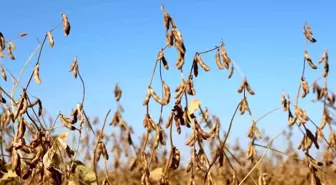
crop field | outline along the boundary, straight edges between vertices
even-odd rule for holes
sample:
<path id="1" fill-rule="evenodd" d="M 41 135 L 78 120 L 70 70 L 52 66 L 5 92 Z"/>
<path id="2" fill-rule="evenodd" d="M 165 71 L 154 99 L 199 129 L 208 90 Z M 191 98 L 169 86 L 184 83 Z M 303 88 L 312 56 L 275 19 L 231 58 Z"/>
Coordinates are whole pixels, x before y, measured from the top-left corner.
<path id="1" fill-rule="evenodd" d="M 161 34 L 165 44 L 155 53 L 150 69 L 145 70 L 149 81 L 148 85 L 141 88 L 127 88 L 122 85 L 123 79 L 112 83 L 114 89 L 110 94 L 116 106 L 112 109 L 99 111 L 104 113 L 105 117 L 96 117 L 87 113 L 87 89 L 86 82 L 90 76 L 81 71 L 81 56 L 74 55 L 70 66 L 59 64 L 64 72 L 58 75 L 78 83 L 82 93 L 74 96 L 79 101 L 70 109 L 51 113 L 56 116 L 48 119 L 43 99 L 36 96 L 33 87 L 44 83 L 44 78 L 40 73 L 48 59 L 43 57 L 45 51 L 51 53 L 57 44 L 65 44 L 76 26 L 67 11 L 55 16 L 58 21 L 50 23 L 55 26 L 47 29 L 42 22 L 43 39 L 21 69 L 13 70 L 7 67 L 12 62 L 18 62 L 15 55 L 21 51 L 16 42 L 24 43 L 26 38 L 30 36 L 29 32 L 15 33 L 5 33 L 0 31 L 0 68 L 1 72 L 0 87 L 0 145 L 0 185 L 20 184 L 25 185 L 45 184 L 56 185 L 139 185 L 303 185 L 336 185 L 336 135 L 335 131 L 336 107 L 336 93 L 327 85 L 335 83 L 335 79 L 327 78 L 334 72 L 327 48 L 316 52 L 320 53 L 319 58 L 311 54 L 319 39 L 313 24 L 309 25 L 309 20 L 302 22 L 301 35 L 304 40 L 302 50 L 301 68 L 296 69 L 298 78 L 288 81 L 296 87 L 295 96 L 290 96 L 286 89 L 272 96 L 278 100 L 278 107 L 270 107 L 260 117 L 253 114 L 253 99 L 261 91 L 268 91 L 267 85 L 259 86 L 265 88 L 255 88 L 256 81 L 244 75 L 249 69 L 245 67 L 230 54 L 230 47 L 225 41 L 228 36 L 224 36 L 211 46 L 198 45 L 199 51 L 190 51 L 181 27 L 184 23 L 170 12 L 171 7 L 161 5 L 160 9 L 162 24 L 156 26 L 165 28 Z M 229 121 L 222 121 L 221 116 L 211 112 L 211 108 L 204 104 L 197 94 L 202 88 L 207 88 L 214 101 L 218 101 L 210 87 L 225 84 L 221 81 L 230 81 L 233 77 L 239 80 L 234 89 L 227 88 L 221 106 L 225 106 L 225 99 L 229 99 L 231 95 L 238 95 L 240 100 L 225 113 Z M 124 115 L 128 108 L 123 106 L 124 92 L 130 90 L 142 95 L 143 119 L 133 123 Z M 265 129 L 260 129 L 260 122 L 280 111 L 285 118 L 287 130 L 270 133 L 267 128 L 273 126 L 264 124 Z M 225 74 L 224 78 L 218 79 L 214 77 L 207 87 L 197 85 L 198 80 L 219 71 Z M 232 129 L 237 122 L 237 117 L 246 117 L 249 121 L 247 130 Z M 245 133 L 248 143 L 245 147 L 231 135 L 235 132 Z M 312 105 L 306 106 L 305 101 L 317 106 L 312 112 L 321 113 L 316 120 L 308 112 Z M 174 77 L 179 83 L 175 84 L 165 75 L 173 71 L 177 73 Z M 286 144 L 286 149 L 274 145 L 278 141 Z M 294 129 L 301 141 L 293 142 Z M 71 88 L 65 88 L 69 94 L 73 93 Z M 279 52 L 278 58 L 287 54 Z M 28 68 L 30 64 L 34 66 L 32 71 Z M 24 80 L 23 73 L 29 74 Z M 6 35 L 17 35 L 10 38 Z M 174 51 L 174 56 L 168 53 Z"/>

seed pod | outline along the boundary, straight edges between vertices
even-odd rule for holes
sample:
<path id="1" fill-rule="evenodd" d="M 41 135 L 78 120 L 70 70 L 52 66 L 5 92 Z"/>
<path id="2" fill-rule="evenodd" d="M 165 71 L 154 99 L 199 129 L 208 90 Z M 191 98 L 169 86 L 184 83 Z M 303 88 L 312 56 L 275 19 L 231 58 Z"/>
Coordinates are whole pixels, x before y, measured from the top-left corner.
<path id="1" fill-rule="evenodd" d="M 186 168 L 186 172 L 189 173 L 190 169 L 191 170 L 193 166 L 193 160 L 191 159 L 188 164 Z"/>
<path id="2" fill-rule="evenodd" d="M 313 32 L 309 24 L 307 23 L 309 22 L 305 22 L 305 25 L 307 30 L 310 35 L 313 35 Z"/>
<path id="3" fill-rule="evenodd" d="M 307 81 L 303 78 L 301 78 L 301 84 L 303 91 L 303 92 L 301 96 L 303 99 L 308 93 L 309 95 L 309 87 Z"/>
<path id="4" fill-rule="evenodd" d="M 176 64 L 177 69 L 181 70 L 184 64 L 184 54 L 180 52 L 179 53 L 178 58 Z"/>
<path id="5" fill-rule="evenodd" d="M 38 107 L 39 107 L 38 111 L 38 115 L 41 116 L 42 116 L 43 106 L 42 108 L 42 103 L 40 99 L 38 99 Z"/>
<path id="6" fill-rule="evenodd" d="M 305 129 L 306 131 L 307 137 L 313 142 L 317 150 L 318 148 L 319 150 L 319 145 L 317 139 L 311 131 L 307 128 Z"/>
<path id="7" fill-rule="evenodd" d="M 4 51 L 5 47 L 6 47 L 5 43 L 7 42 L 5 42 L 5 38 L 2 33 L 1 31 L 0 34 L 0 52 Z"/>
<path id="8" fill-rule="evenodd" d="M 234 65 L 232 63 L 229 73 L 228 78 L 230 79 L 231 78 L 234 71 Z"/>
<path id="9" fill-rule="evenodd" d="M 73 72 L 73 74 L 76 80 L 78 73 L 78 67 L 77 56 L 75 56 L 73 60 L 73 62 L 69 70 L 69 72 Z"/>
<path id="10" fill-rule="evenodd" d="M 11 41 L 8 42 L 8 47 L 10 47 L 12 51 L 16 50 L 16 48 L 15 44 Z"/>
<path id="11" fill-rule="evenodd" d="M 16 59 L 13 54 L 12 51 L 11 47 L 7 47 L 7 51 L 8 55 L 9 56 L 11 60 L 15 60 Z"/>
<path id="12" fill-rule="evenodd" d="M 296 123 L 297 117 L 295 116 L 293 116 L 290 109 L 288 109 L 288 126 L 290 126 L 294 125 L 295 121 Z"/>
<path id="13" fill-rule="evenodd" d="M 168 64 L 164 56 L 163 50 L 160 50 L 157 57 L 157 61 L 161 60 L 162 64 L 163 64 L 165 69 L 168 70 L 169 68 Z"/>
<path id="14" fill-rule="evenodd" d="M 37 147 L 35 150 L 36 155 L 35 156 L 31 161 L 30 164 L 32 165 L 36 165 L 41 158 L 43 154 L 43 152 L 42 147 Z"/>
<path id="15" fill-rule="evenodd" d="M 193 62 L 193 72 L 196 78 L 198 75 L 198 65 L 195 59 Z"/>
<path id="16" fill-rule="evenodd" d="M 67 128 L 71 130 L 77 130 L 77 128 L 72 125 L 72 120 L 69 118 L 68 118 L 61 114 L 60 117 L 60 119 L 63 125 Z"/>
<path id="17" fill-rule="evenodd" d="M 61 13 L 62 17 L 63 24 L 64 36 L 68 36 L 70 33 L 71 28 L 68 18 L 65 14 Z"/>
<path id="18" fill-rule="evenodd" d="M 192 88 L 190 82 L 189 84 L 189 80 L 187 80 L 185 84 L 185 92 L 190 95 L 191 95 L 192 92 L 191 89 Z"/>
<path id="19" fill-rule="evenodd" d="M 117 102 L 119 102 L 122 95 L 122 89 L 120 88 L 118 82 L 115 86 L 114 91 L 114 96 Z"/>
<path id="20" fill-rule="evenodd" d="M 41 84 L 41 80 L 39 74 L 39 67 L 40 63 L 38 62 L 34 69 L 34 77 L 35 81 L 37 84 Z"/>
<path id="21" fill-rule="evenodd" d="M 3 77 L 4 81 L 7 81 L 7 76 L 4 68 L 3 67 L 2 65 L 1 67 L 1 71 L 2 79 Z"/>
<path id="22" fill-rule="evenodd" d="M 28 108 L 28 102 L 26 98 L 24 96 L 23 98 L 22 102 L 23 100 L 22 108 L 17 110 L 19 111 L 19 114 L 20 116 L 26 113 Z"/>
<path id="23" fill-rule="evenodd" d="M 162 105 L 166 105 L 169 104 L 170 100 L 170 89 L 168 85 L 164 82 L 162 82 L 164 90 L 164 92 L 163 99 L 162 99 L 155 93 L 153 89 L 151 89 L 151 95 L 155 101 L 156 101 L 160 104 Z"/>
<path id="24" fill-rule="evenodd" d="M 158 131 L 157 132 L 156 130 L 156 135 L 154 143 L 154 149 L 157 149 L 158 145 L 159 147 L 160 135 Z"/>
<path id="25" fill-rule="evenodd" d="M 168 70 L 169 70 L 168 62 L 166 60 L 164 56 L 163 57 L 161 60 L 163 64 L 165 69 Z"/>
<path id="26" fill-rule="evenodd" d="M 166 32 L 166 45 L 167 43 L 168 47 L 172 47 L 174 44 L 174 37 L 172 33 Z"/>
<path id="27" fill-rule="evenodd" d="M 149 128 L 155 130 L 156 130 L 157 125 L 155 123 L 151 118 L 149 114 L 146 114 L 145 117 L 144 122 L 144 126 L 145 128 Z"/>
<path id="28" fill-rule="evenodd" d="M 18 128 L 16 134 L 16 138 L 17 140 L 22 139 L 24 135 L 26 130 L 26 126 L 24 120 L 24 119 L 22 116 L 19 121 Z"/>
<path id="29" fill-rule="evenodd" d="M 24 37 L 28 35 L 28 33 L 26 32 L 24 32 L 19 35 L 20 37 Z"/>
<path id="30" fill-rule="evenodd" d="M 247 90 L 250 94 L 250 95 L 254 95 L 255 93 L 251 88 L 247 80 L 245 80 L 245 86 Z M 245 76 L 245 78 L 246 78 L 246 77 Z"/>
<path id="31" fill-rule="evenodd" d="M 317 69 L 317 66 L 313 63 L 311 58 L 307 50 L 305 50 L 304 56 L 306 60 L 312 69 Z"/>
<path id="32" fill-rule="evenodd" d="M 171 125 L 173 121 L 174 116 L 174 112 L 172 111 L 171 111 L 166 122 L 165 127 L 165 128 L 169 128 Z"/>
<path id="33" fill-rule="evenodd" d="M 185 143 L 185 145 L 189 146 L 193 146 L 195 144 L 196 138 L 194 134 L 192 134 L 192 135 Z"/>
<path id="34" fill-rule="evenodd" d="M 188 113 L 188 108 L 186 107 L 185 106 L 183 114 L 183 119 L 185 124 L 189 129 L 190 127 L 191 121 L 189 116 Z"/>
<path id="35" fill-rule="evenodd" d="M 210 71 L 210 67 L 206 65 L 202 59 L 199 54 L 196 54 L 194 61 L 195 59 L 197 63 L 198 62 L 202 68 L 206 71 Z"/>
<path id="36" fill-rule="evenodd" d="M 216 54 L 216 59 L 215 57 L 216 63 L 217 65 L 220 70 L 224 69 L 225 67 L 223 63 L 222 65 L 220 58 L 220 54 L 219 49 L 217 49 Z"/>
<path id="37" fill-rule="evenodd" d="M 250 143 L 248 147 L 247 154 L 247 159 L 252 161 L 253 163 L 254 161 L 255 160 L 257 156 L 256 155 L 256 150 L 253 144 L 254 143 Z"/>
<path id="38" fill-rule="evenodd" d="M 311 42 L 311 43 L 315 43 L 316 41 L 316 39 L 312 38 L 310 34 L 308 32 L 305 27 L 303 27 L 303 31 L 305 38 Z"/>
<path id="39" fill-rule="evenodd" d="M 287 100 L 284 94 L 284 92 L 282 92 L 281 97 L 281 103 L 283 107 L 283 111 L 286 112 L 289 108 Z"/>
<path id="40" fill-rule="evenodd" d="M 334 105 L 336 101 L 336 94 L 333 92 L 331 96 L 332 97 L 328 97 L 328 103 L 330 106 L 334 106 Z"/>
<path id="41" fill-rule="evenodd" d="M 77 123 L 78 119 L 77 116 L 78 118 L 78 110 L 76 109 L 74 109 L 71 114 L 72 118 L 72 120 L 71 124 L 73 124 Z"/>
<path id="42" fill-rule="evenodd" d="M 54 45 L 54 40 L 52 35 L 50 31 L 48 31 L 47 34 L 48 40 L 49 38 L 49 42 L 51 49 Z"/>
<path id="43" fill-rule="evenodd" d="M 206 140 L 211 137 L 211 134 L 208 133 L 202 130 L 198 124 L 196 125 L 198 125 L 197 128 L 198 126 L 197 130 L 198 134 L 202 137 L 203 140 Z"/>
<path id="44" fill-rule="evenodd" d="M 164 132 L 162 128 L 159 128 L 159 140 L 161 144 L 162 145 L 166 145 L 165 137 L 164 136 Z"/>
<path id="45" fill-rule="evenodd" d="M 242 92 L 245 87 L 246 78 L 244 78 L 241 84 L 237 90 L 238 93 L 242 93 Z"/>
<path id="46" fill-rule="evenodd" d="M 21 160 L 20 156 L 16 150 L 16 149 L 13 148 L 12 151 L 12 156 L 11 160 L 12 164 L 12 170 L 15 171 L 18 176 L 22 175 L 21 174 L 20 171 L 21 173 Z"/>
<path id="47" fill-rule="evenodd" d="M 328 75 L 329 71 L 329 62 L 328 64 L 327 59 L 324 64 L 323 78 L 324 77 L 325 79 Z"/>
<path id="48" fill-rule="evenodd" d="M 179 99 L 183 94 L 185 91 L 186 86 L 184 81 L 182 81 L 179 87 L 177 92 L 176 93 L 174 97 L 175 99 Z"/>
<path id="49" fill-rule="evenodd" d="M 175 47 L 178 49 L 180 53 L 185 54 L 186 51 L 183 40 L 182 35 L 179 30 L 175 27 L 175 28 L 173 27 L 171 31 L 172 35 L 173 34 L 175 41 Z"/>
<path id="50" fill-rule="evenodd" d="M 151 90 L 152 89 L 148 88 L 145 98 L 144 102 L 143 100 L 143 105 L 148 105 L 149 101 L 151 97 Z"/>
<path id="51" fill-rule="evenodd" d="M 170 26 L 171 18 L 169 14 L 164 10 L 163 9 L 164 19 L 164 24 L 166 31 L 169 30 Z"/>
<path id="52" fill-rule="evenodd" d="M 295 110 L 295 114 L 297 117 L 297 119 L 299 123 L 299 125 L 304 124 L 309 121 L 309 116 L 308 118 L 307 114 L 304 109 L 300 108 L 297 107 Z"/>
<path id="53" fill-rule="evenodd" d="M 313 143 L 309 138 L 307 135 L 305 135 L 304 140 L 304 148 L 303 146 L 304 151 L 306 151 L 310 149 Z"/>
<path id="54" fill-rule="evenodd" d="M 326 48 L 323 53 L 321 58 L 319 59 L 318 64 L 322 63 L 324 61 L 328 63 L 328 52 Z"/>
<path id="55" fill-rule="evenodd" d="M 69 72 L 71 72 L 76 68 L 77 64 L 77 56 L 75 56 L 73 60 L 73 62 L 70 67 Z"/>
<path id="56" fill-rule="evenodd" d="M 175 147 L 173 147 L 172 152 L 173 153 L 172 157 L 172 161 L 170 167 L 171 168 L 175 170 L 179 167 L 180 161 L 180 151 Z"/>
<path id="57" fill-rule="evenodd" d="M 260 140 L 262 137 L 260 131 L 258 129 L 255 121 L 253 121 L 252 126 L 250 128 L 248 133 L 248 137 L 252 139 L 256 137 L 255 136 L 256 134 L 259 138 Z"/>
<path id="58" fill-rule="evenodd" d="M 241 103 L 239 107 L 240 113 L 242 115 L 246 112 L 244 111 L 248 111 L 249 107 L 248 106 L 247 100 L 245 98 Z"/>
<path id="59" fill-rule="evenodd" d="M 165 104 L 169 104 L 171 95 L 169 86 L 163 81 L 162 83 L 164 91 L 164 96 L 163 101 L 167 103 Z"/>
<path id="60" fill-rule="evenodd" d="M 99 146 L 97 147 L 100 147 L 101 153 L 106 161 L 107 159 L 108 161 L 109 157 L 108 152 L 107 152 L 105 144 L 103 142 L 99 142 Z"/>
<path id="61" fill-rule="evenodd" d="M 229 67 L 229 63 L 231 63 L 231 59 L 228 57 L 224 44 L 222 44 L 221 47 L 221 53 L 223 60 L 223 62 L 227 70 Z"/>
<path id="62" fill-rule="evenodd" d="M 174 117 L 175 124 L 177 131 L 178 134 L 181 134 L 181 120 L 176 117 Z"/>

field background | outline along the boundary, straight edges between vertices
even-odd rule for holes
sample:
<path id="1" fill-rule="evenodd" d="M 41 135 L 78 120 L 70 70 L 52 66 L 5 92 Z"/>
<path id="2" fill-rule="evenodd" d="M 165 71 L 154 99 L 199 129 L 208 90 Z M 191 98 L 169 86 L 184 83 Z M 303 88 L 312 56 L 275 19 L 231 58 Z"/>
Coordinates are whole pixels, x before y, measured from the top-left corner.
<path id="1" fill-rule="evenodd" d="M 328 90 L 332 93 L 335 89 L 334 54 L 336 50 L 334 35 L 336 31 L 334 1 L 248 1 L 229 2 L 216 0 L 212 1 L 106 1 L 93 2 L 87 1 L 31 1 L 23 2 L 15 0 L 2 2 L 3 21 L 0 30 L 6 38 L 15 38 L 19 33 L 28 32 L 28 36 L 12 41 L 16 44 L 15 61 L 5 58 L 0 61 L 6 69 L 8 81 L 0 80 L 0 87 L 11 92 L 13 84 L 9 71 L 17 78 L 24 68 L 20 83 L 24 87 L 34 69 L 38 54 L 28 60 L 38 45 L 42 43 L 44 34 L 60 22 L 60 12 L 64 12 L 68 17 L 71 24 L 71 32 L 66 38 L 63 34 L 61 25 L 53 34 L 55 44 L 52 49 L 46 42 L 40 61 L 40 72 L 41 84 L 31 83 L 28 91 L 43 102 L 44 118 L 48 124 L 57 118 L 60 111 L 65 115 L 70 116 L 73 108 L 82 101 L 82 85 L 79 79 L 74 77 L 68 70 L 76 55 L 81 76 L 85 82 L 85 101 L 84 108 L 97 134 L 101 130 L 107 111 L 111 109 L 104 131 L 109 137 L 106 141 L 106 147 L 110 154 L 107 166 L 111 184 L 139 184 L 143 171 L 129 173 L 127 167 L 141 148 L 146 130 L 142 124 L 147 110 L 143 104 L 158 51 L 166 45 L 165 30 L 162 11 L 160 7 L 163 2 L 165 9 L 173 19 L 182 35 L 186 50 L 184 69 L 185 78 L 192 66 L 195 53 L 211 49 L 224 43 L 229 57 L 240 67 L 235 69 L 232 79 L 227 78 L 228 70 L 219 70 L 215 62 L 215 52 L 203 55 L 202 58 L 212 70 L 206 73 L 200 66 L 198 77 L 194 79 L 195 96 L 188 96 L 189 101 L 198 99 L 203 110 L 208 108 L 210 115 L 218 117 L 221 123 L 219 132 L 222 141 L 227 132 L 232 115 L 242 96 L 237 90 L 242 82 L 242 76 L 246 76 L 251 87 L 255 92 L 254 96 L 248 95 L 248 102 L 254 119 L 260 118 L 269 111 L 280 108 L 257 123 L 263 138 L 257 142 L 266 147 L 270 140 L 284 131 L 286 132 L 273 142 L 271 147 L 285 153 L 270 151 L 252 175 L 257 182 L 261 172 L 273 175 L 271 184 L 309 184 L 310 180 L 304 181 L 310 174 L 304 162 L 293 160 L 291 156 L 295 153 L 300 159 L 305 160 L 305 152 L 296 149 L 302 138 L 302 133 L 297 126 L 288 127 L 288 113 L 281 110 L 281 93 L 285 92 L 294 102 L 300 82 L 306 39 L 301 31 L 306 20 L 312 28 L 317 42 L 308 44 L 309 54 L 319 69 L 313 70 L 306 63 L 305 78 L 311 85 L 317 78 L 321 87 L 326 79 L 320 77 L 323 71 L 323 64 L 317 63 L 327 48 L 329 56 Z M 247 135 L 252 123 L 250 116 L 246 113 L 235 117 L 227 143 L 229 148 L 234 148 L 238 142 L 241 149 L 232 150 L 235 156 L 244 163 L 241 167 L 234 159 L 229 157 L 238 173 L 238 179 L 242 180 L 254 165 L 246 159 L 246 151 L 251 140 Z M 172 138 L 181 155 L 180 168 L 170 173 L 171 184 L 187 184 L 191 175 L 184 170 L 190 160 L 191 150 L 185 143 L 192 133 L 192 129 L 183 127 L 180 135 L 173 126 Z M 170 104 L 163 107 L 162 116 L 164 124 L 174 104 L 175 89 L 181 82 L 180 72 L 175 65 L 179 52 L 174 48 L 167 48 L 164 53 L 169 65 L 170 70 L 161 70 L 164 81 L 169 85 L 172 95 Z M 125 109 L 121 116 L 133 130 L 134 148 L 128 145 L 127 140 L 118 141 L 119 135 L 126 134 L 117 127 L 109 125 L 119 104 Z M 323 115 L 323 102 L 311 102 L 317 96 L 311 92 L 303 99 L 299 99 L 299 105 L 307 111 L 309 118 L 319 125 Z M 162 125 L 167 137 L 165 146 L 159 146 L 157 156 L 150 170 L 161 170 L 164 166 L 170 151 L 169 130 Z M 218 184 L 233 183 L 230 165 L 226 162 L 223 168 L 213 166 L 214 181 Z M 90 146 L 81 143 L 76 159 L 83 161 L 88 167 L 93 163 L 86 158 L 87 153 L 92 153 L 97 140 L 94 135 L 86 137 Z M 320 141 L 320 150 L 313 147 L 308 151 L 317 161 L 324 161 L 326 153 L 334 162 L 334 154 L 324 141 Z M 68 132 L 67 143 L 73 150 L 77 147 L 79 134 L 63 127 L 55 130 L 52 135 Z M 323 183 L 332 185 L 335 178 L 331 168 L 324 167 L 325 173 L 319 171 L 319 177 L 324 180 Z M 156 121 L 160 119 L 160 105 L 151 100 L 149 111 L 152 118 Z M 156 70 L 152 86 L 161 98 L 161 84 L 159 70 Z M 213 157 L 211 151 L 218 146 L 217 140 L 212 146 L 205 140 L 205 149 L 210 161 Z M 97 167 L 100 182 L 104 180 L 105 171 L 103 159 Z M 116 102 L 114 92 L 117 83 L 122 90 L 121 102 Z M 197 171 L 197 184 L 202 184 L 205 173 Z M 114 154 L 115 150 L 124 150 L 129 149 L 129 156 Z M 19 99 L 23 89 L 19 87 L 13 99 Z M 266 148 L 256 147 L 260 158 Z M 81 139 L 91 132 L 86 125 Z M 316 127 L 308 122 L 306 126 L 315 133 Z M 330 129 L 326 128 L 324 134 L 328 140 Z M 303 174 L 292 177 L 287 176 L 299 171 Z M 202 118 L 198 109 L 195 113 L 198 119 Z M 256 184 L 249 177 L 245 183 Z M 331 109 L 331 117 L 335 118 L 335 109 Z M 150 141 L 156 137 L 154 131 L 150 136 Z M 116 159 L 122 164 L 116 169 Z M 146 150 L 150 155 L 151 149 L 149 145 Z M 58 121 L 55 126 L 61 126 L 62 122 Z M 152 180 L 159 177 L 151 175 Z M 334 120 L 330 127 L 334 129 Z M 295 151 L 289 150 L 292 145 Z M 113 141 L 114 134 L 117 141 Z"/>

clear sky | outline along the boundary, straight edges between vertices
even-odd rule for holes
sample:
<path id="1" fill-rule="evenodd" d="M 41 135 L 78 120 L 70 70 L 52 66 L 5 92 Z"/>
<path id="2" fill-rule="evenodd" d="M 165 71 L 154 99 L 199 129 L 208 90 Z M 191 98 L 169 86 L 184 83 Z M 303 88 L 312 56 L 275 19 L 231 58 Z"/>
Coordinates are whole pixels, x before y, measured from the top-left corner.
<path id="1" fill-rule="evenodd" d="M 17 76 L 22 66 L 37 45 L 37 37 L 41 42 L 45 33 L 60 22 L 60 11 L 68 15 L 72 28 L 69 37 L 65 38 L 61 29 L 54 33 L 55 44 L 54 48 L 45 47 L 41 60 L 40 73 L 42 85 L 32 84 L 29 91 L 42 99 L 44 106 L 54 118 L 60 110 L 67 114 L 81 101 L 81 84 L 68 71 L 74 56 L 78 56 L 79 67 L 86 84 L 85 108 L 90 116 L 99 116 L 101 121 L 109 109 L 115 110 L 116 105 L 113 95 L 114 84 L 119 81 L 123 94 L 121 102 L 125 109 L 124 117 L 135 129 L 136 137 L 144 132 L 142 124 L 146 109 L 142 104 L 158 50 L 165 45 L 165 37 L 162 12 L 160 10 L 161 1 L 125 1 L 118 0 L 82 1 L 48 0 L 22 1 L 13 0 L 1 2 L 2 10 L 1 32 L 9 39 L 22 32 L 29 32 L 29 37 L 15 41 L 17 49 L 14 53 L 17 61 L 0 60 L 9 69 Z M 218 0 L 206 1 L 195 0 L 189 1 L 165 0 L 165 7 L 172 17 L 183 36 L 187 50 L 185 71 L 189 70 L 195 52 L 207 50 L 219 44 L 222 38 L 232 60 L 236 61 L 257 94 L 249 98 L 249 104 L 256 119 L 268 111 L 280 106 L 280 91 L 284 90 L 294 99 L 301 74 L 305 40 L 302 32 L 303 22 L 308 21 L 315 33 L 316 43 L 309 46 L 309 52 L 316 64 L 324 49 L 328 49 L 330 61 L 330 79 L 335 79 L 334 57 L 336 53 L 335 39 L 336 23 L 335 1 L 304 1 L 300 0 L 262 1 L 222 1 Z M 242 79 L 236 69 L 233 79 L 227 80 L 228 71 L 219 71 L 214 60 L 215 52 L 202 57 L 211 68 L 211 72 L 207 73 L 200 69 L 199 77 L 195 79 L 196 95 L 193 99 L 201 99 L 202 106 L 207 106 L 212 114 L 219 116 L 222 122 L 222 132 L 227 129 L 230 118 L 242 96 L 236 93 Z M 287 128 L 287 113 L 279 111 L 258 124 L 261 130 L 265 130 L 271 138 Z M 175 48 L 167 49 L 166 55 L 171 69 L 163 72 L 163 77 L 173 90 L 180 83 L 180 77 L 175 65 L 177 54 Z M 245 147 L 248 141 L 247 132 L 251 124 L 248 115 L 238 116 L 234 124 L 229 143 L 233 143 L 237 136 Z M 310 94 L 307 99 L 299 101 L 319 125 L 322 105 L 309 103 L 314 96 Z M 324 67 L 320 65 L 319 69 L 314 71 L 307 67 L 307 81 L 311 82 L 321 75 Z M 185 140 L 184 127 L 181 136 L 175 136 L 177 145 L 182 148 Z M 36 55 L 24 75 L 24 84 L 34 67 Z M 158 119 L 159 107 L 155 106 L 150 108 L 154 118 Z M 286 145 L 286 141 L 282 137 L 275 145 L 281 149 Z M 294 143 L 296 147 L 302 136 L 295 127 L 296 133 Z M 154 88 L 160 89 L 158 72 L 154 81 Z M 0 81 L 2 87 L 10 88 L 11 84 Z M 330 89 L 335 90 L 335 84 L 329 83 Z M 164 113 L 166 118 L 170 108 L 165 108 Z M 106 131 L 114 131 L 109 126 Z"/>

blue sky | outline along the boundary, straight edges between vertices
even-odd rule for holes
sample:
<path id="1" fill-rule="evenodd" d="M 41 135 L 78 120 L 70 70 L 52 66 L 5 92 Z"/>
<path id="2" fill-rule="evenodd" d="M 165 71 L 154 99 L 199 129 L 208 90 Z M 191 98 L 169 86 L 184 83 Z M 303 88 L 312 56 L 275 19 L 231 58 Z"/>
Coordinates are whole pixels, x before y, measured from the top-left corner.
<path id="1" fill-rule="evenodd" d="M 37 45 L 37 37 L 41 42 L 45 33 L 60 22 L 60 11 L 68 15 L 72 28 L 70 36 L 65 38 L 60 28 L 54 33 L 55 45 L 51 50 L 46 44 L 41 60 L 40 73 L 42 85 L 33 83 L 28 90 L 35 95 L 40 97 L 51 116 L 55 117 L 59 110 L 68 114 L 75 105 L 81 101 L 81 85 L 79 80 L 74 80 L 72 74 L 67 72 L 74 56 L 78 56 L 79 67 L 86 84 L 86 95 L 85 108 L 90 116 L 99 116 L 101 122 L 109 109 L 115 110 L 116 105 L 113 95 L 114 84 L 119 81 L 124 93 L 121 102 L 125 109 L 124 117 L 135 129 L 136 137 L 143 133 L 142 121 L 146 112 L 142 103 L 158 51 L 165 45 L 165 37 L 162 12 L 160 10 L 161 1 L 123 1 L 119 0 L 109 1 L 79 1 L 49 0 L 23 1 L 14 0 L 3 2 L 1 32 L 9 39 L 22 32 L 29 32 L 28 37 L 15 41 L 17 49 L 14 53 L 18 60 L 12 61 L 6 59 L 0 61 L 17 76 L 25 61 Z M 316 63 L 324 49 L 328 49 L 330 58 L 330 79 L 335 79 L 334 63 L 336 23 L 335 1 L 291 1 L 287 0 L 277 1 L 203 1 L 197 0 L 189 1 L 165 0 L 165 7 L 172 17 L 183 36 L 187 50 L 185 71 L 189 71 L 194 53 L 212 48 L 223 39 L 230 57 L 237 62 L 240 68 L 247 77 L 256 95 L 249 98 L 249 104 L 256 119 L 267 111 L 280 106 L 280 91 L 284 90 L 294 99 L 301 73 L 305 39 L 302 33 L 303 22 L 308 21 L 315 33 L 316 43 L 309 46 L 309 53 Z M 242 79 L 237 70 L 231 80 L 227 79 L 228 71 L 219 71 L 214 60 L 214 52 L 202 57 L 211 68 L 211 72 L 207 73 L 202 70 L 195 82 L 197 94 L 193 99 L 201 99 L 202 105 L 208 107 L 212 114 L 219 116 L 222 122 L 222 132 L 227 129 L 229 121 L 236 105 L 241 100 L 241 95 L 236 93 Z M 260 122 L 258 126 L 272 137 L 278 134 L 287 127 L 287 113 L 280 111 Z M 229 143 L 234 143 L 237 136 L 245 147 L 248 141 L 247 132 L 251 124 L 248 116 L 238 116 L 234 124 Z M 175 65 L 177 54 L 175 48 L 167 49 L 166 56 L 171 69 L 162 73 L 172 90 L 180 83 L 180 77 Z M 300 101 L 314 120 L 319 124 L 321 105 L 309 103 L 314 96 L 310 94 L 306 99 Z M 306 72 L 308 82 L 315 80 L 322 72 L 323 67 L 315 71 L 308 68 Z M 188 152 L 187 148 L 183 146 L 185 140 L 183 127 L 181 136 L 174 135 L 177 146 Z M 34 67 L 36 55 L 24 75 L 25 83 Z M 152 106 L 151 111 L 154 118 L 158 119 L 159 106 Z M 287 142 L 282 138 L 276 142 L 277 148 L 283 149 Z M 161 89 L 158 72 L 154 81 L 154 88 Z M 295 147 L 302 136 L 295 127 Z M 1 86 L 9 88 L 11 84 L 1 81 Z M 165 118 L 169 112 L 169 107 L 164 110 Z M 328 88 L 335 90 L 334 84 L 330 83 Z M 114 131 L 109 126 L 106 131 Z"/>

